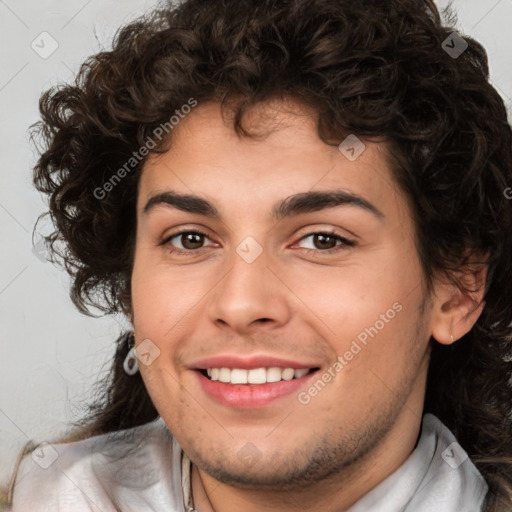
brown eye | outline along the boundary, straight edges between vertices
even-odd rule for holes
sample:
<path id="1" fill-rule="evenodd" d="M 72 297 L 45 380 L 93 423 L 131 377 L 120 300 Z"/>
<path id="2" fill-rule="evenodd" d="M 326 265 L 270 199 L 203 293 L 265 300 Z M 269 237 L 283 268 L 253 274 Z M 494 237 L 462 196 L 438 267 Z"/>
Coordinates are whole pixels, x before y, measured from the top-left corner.
<path id="1" fill-rule="evenodd" d="M 333 232 L 318 232 L 314 233 L 311 233 L 301 238 L 300 242 L 311 238 L 310 247 L 305 247 L 308 252 L 328 253 L 339 251 L 356 245 L 356 242 L 352 241 Z"/>
<path id="2" fill-rule="evenodd" d="M 198 233 L 192 232 L 187 233 L 183 233 L 179 235 L 182 246 L 186 249 L 191 249 L 189 250 L 197 249 L 201 247 L 204 240 L 204 235 Z"/>
<path id="3" fill-rule="evenodd" d="M 317 249 L 328 249 L 332 248 L 336 246 L 336 238 L 330 235 L 321 233 L 313 235 L 313 242 Z"/>
<path id="4" fill-rule="evenodd" d="M 204 232 L 190 230 L 184 231 L 172 234 L 159 244 L 170 248 L 170 252 L 182 255 L 188 255 L 193 254 L 204 248 L 205 239 L 210 239 Z M 216 245 L 211 243 L 208 245 Z"/>

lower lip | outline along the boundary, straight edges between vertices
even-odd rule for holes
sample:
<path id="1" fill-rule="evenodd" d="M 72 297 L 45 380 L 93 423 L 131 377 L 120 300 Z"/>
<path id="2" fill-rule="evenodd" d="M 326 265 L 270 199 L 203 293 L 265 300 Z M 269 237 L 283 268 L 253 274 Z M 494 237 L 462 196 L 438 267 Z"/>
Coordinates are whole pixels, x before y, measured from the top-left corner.
<path id="1" fill-rule="evenodd" d="M 275 383 L 238 385 L 223 383 L 219 381 L 213 381 L 203 375 L 200 371 L 194 370 L 202 388 L 209 397 L 223 405 L 233 408 L 246 409 L 255 409 L 262 408 L 281 398 L 285 397 L 297 392 L 304 387 L 306 381 L 314 375 L 317 371 L 311 372 L 300 378 L 287 381 L 283 380 Z"/>

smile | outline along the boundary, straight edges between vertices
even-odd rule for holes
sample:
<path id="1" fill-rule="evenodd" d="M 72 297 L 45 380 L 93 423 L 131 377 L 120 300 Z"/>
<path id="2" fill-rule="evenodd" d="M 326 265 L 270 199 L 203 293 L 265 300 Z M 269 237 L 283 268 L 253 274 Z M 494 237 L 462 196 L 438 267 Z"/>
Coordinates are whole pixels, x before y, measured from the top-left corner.
<path id="1" fill-rule="evenodd" d="M 300 391 L 308 386 L 308 382 L 316 375 L 318 368 L 303 369 L 283 368 L 274 367 L 246 369 L 221 367 L 217 368 L 199 369 L 192 372 L 196 377 L 201 390 L 210 399 L 224 406 L 234 409 L 260 409 L 287 397 L 295 397 Z"/>
<path id="2" fill-rule="evenodd" d="M 207 377 L 212 381 L 217 381 L 230 384 L 260 384 L 273 383 L 283 381 L 288 381 L 300 378 L 315 370 L 314 368 L 308 369 L 278 368 L 280 367 L 259 368 L 251 369 L 229 368 L 224 367 L 220 368 L 208 368 L 205 372 Z"/>

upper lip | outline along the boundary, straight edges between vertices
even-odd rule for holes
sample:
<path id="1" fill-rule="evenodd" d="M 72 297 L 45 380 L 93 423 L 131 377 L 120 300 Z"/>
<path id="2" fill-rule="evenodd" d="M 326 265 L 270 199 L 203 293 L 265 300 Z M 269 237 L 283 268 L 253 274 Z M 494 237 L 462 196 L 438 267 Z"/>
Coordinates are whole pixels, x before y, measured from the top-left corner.
<path id="1" fill-rule="evenodd" d="M 192 365 L 192 369 L 202 370 L 210 368 L 228 368 L 249 369 L 277 367 L 280 368 L 306 369 L 320 367 L 320 364 L 313 362 L 306 363 L 302 362 L 270 355 L 262 355 L 242 356 L 230 354 L 209 357 L 201 360 Z"/>

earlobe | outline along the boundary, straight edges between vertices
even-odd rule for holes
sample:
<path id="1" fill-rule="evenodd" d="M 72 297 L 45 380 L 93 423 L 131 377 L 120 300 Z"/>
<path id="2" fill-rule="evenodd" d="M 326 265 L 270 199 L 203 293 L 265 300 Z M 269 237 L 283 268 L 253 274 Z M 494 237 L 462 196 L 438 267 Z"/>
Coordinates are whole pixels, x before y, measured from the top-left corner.
<path id="1" fill-rule="evenodd" d="M 485 296 L 487 269 L 486 265 L 472 265 L 471 272 L 459 273 L 459 282 L 465 287 L 466 291 L 460 289 L 454 283 L 437 283 L 431 319 L 431 335 L 438 342 L 445 345 L 449 345 L 461 338 L 471 330 L 481 314 L 485 306 L 484 296 Z"/>

